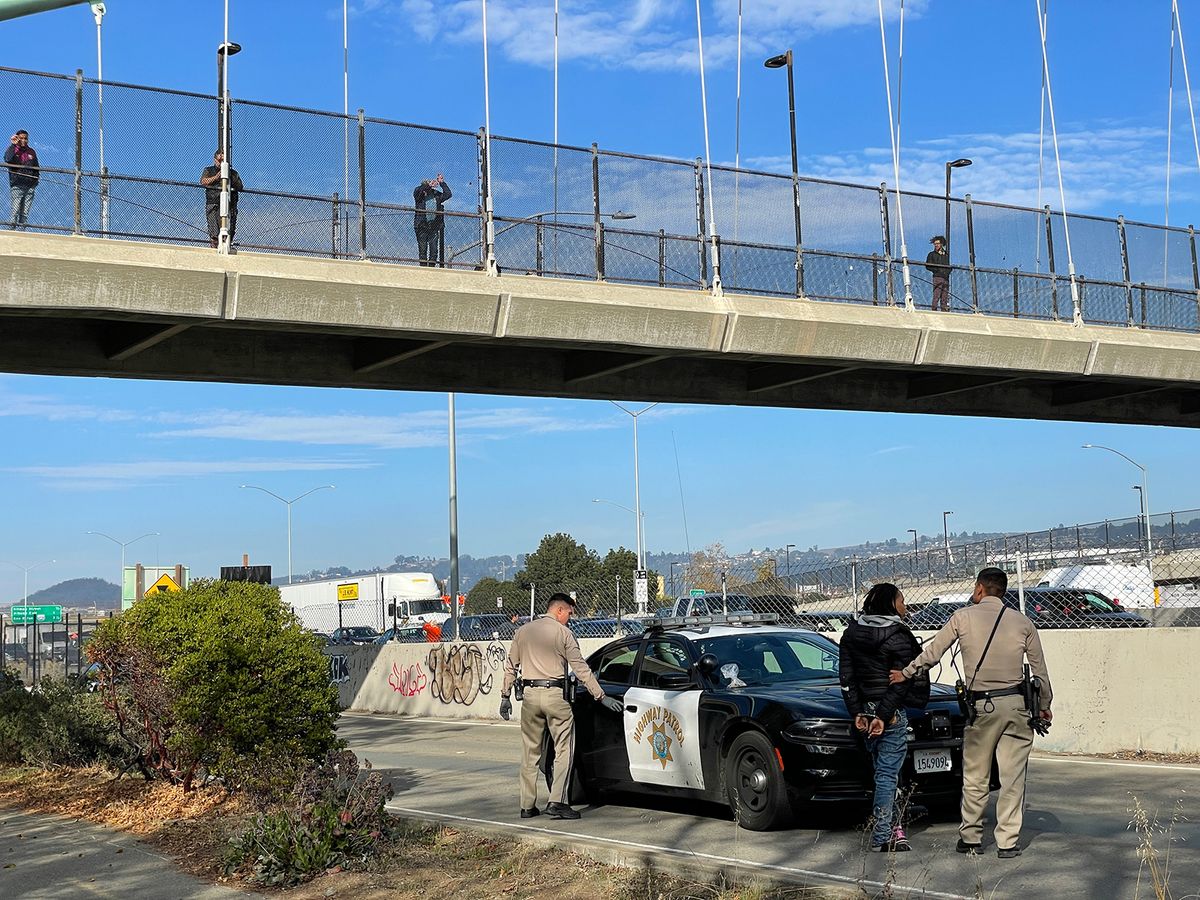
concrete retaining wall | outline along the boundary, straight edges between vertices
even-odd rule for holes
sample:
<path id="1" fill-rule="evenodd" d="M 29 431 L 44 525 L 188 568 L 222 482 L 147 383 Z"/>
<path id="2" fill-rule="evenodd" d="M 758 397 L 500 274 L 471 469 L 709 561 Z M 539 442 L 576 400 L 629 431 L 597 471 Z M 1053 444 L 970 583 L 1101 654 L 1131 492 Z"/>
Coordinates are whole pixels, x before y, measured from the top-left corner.
<path id="1" fill-rule="evenodd" d="M 1044 631 L 1041 635 L 1055 693 L 1053 726 L 1048 737 L 1037 739 L 1039 749 L 1097 754 L 1132 749 L 1169 753 L 1200 753 L 1200 694 L 1195 689 L 1195 648 L 1200 635 L 1196 629 L 1151 628 L 1123 630 Z M 343 707 L 356 710 L 445 718 L 497 718 L 507 642 L 493 642 L 453 644 L 395 644 L 379 647 L 330 648 L 331 672 L 338 684 Z M 936 679 L 949 684 L 955 679 L 946 659 L 940 673 L 934 673 Z M 596 639 L 580 641 L 585 657 L 607 641 Z"/>

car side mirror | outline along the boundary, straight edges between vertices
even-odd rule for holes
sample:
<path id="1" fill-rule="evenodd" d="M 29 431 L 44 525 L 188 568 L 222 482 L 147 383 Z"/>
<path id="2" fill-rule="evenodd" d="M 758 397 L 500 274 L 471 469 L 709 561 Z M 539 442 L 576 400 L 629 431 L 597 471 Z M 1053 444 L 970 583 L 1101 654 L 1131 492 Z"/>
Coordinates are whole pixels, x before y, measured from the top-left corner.
<path id="1" fill-rule="evenodd" d="M 675 691 L 686 690 L 693 687 L 693 681 L 689 673 L 681 673 L 673 672 L 660 674 L 658 678 L 658 687 L 663 690 L 670 691 Z"/>
<path id="2" fill-rule="evenodd" d="M 716 671 L 719 665 L 719 660 L 713 653 L 705 653 L 700 658 L 696 664 L 697 670 L 703 674 L 710 674 Z"/>

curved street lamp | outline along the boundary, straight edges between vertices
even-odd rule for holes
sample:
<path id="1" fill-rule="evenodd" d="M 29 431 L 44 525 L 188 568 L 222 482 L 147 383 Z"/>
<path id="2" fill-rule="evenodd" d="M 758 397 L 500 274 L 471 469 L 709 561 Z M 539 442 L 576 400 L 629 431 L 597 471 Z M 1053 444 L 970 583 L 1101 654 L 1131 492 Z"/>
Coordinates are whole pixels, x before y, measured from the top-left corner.
<path id="1" fill-rule="evenodd" d="M 292 584 L 292 521 L 291 508 L 294 503 L 315 492 L 324 489 L 334 489 L 335 485 L 323 485 L 315 487 L 296 497 L 289 500 L 265 488 L 256 485 L 242 484 L 241 489 L 254 489 L 270 495 L 287 506 L 287 534 L 288 556 L 288 584 Z"/>
<path id="2" fill-rule="evenodd" d="M 1141 494 L 1140 498 L 1142 514 L 1145 526 L 1145 547 L 1148 564 L 1152 558 L 1152 540 L 1150 530 L 1150 521 L 1147 471 L 1146 467 L 1137 462 L 1118 450 L 1103 445 L 1083 444 L 1082 449 L 1101 449 L 1117 455 L 1136 467 L 1141 471 L 1142 477 Z"/>
<path id="3" fill-rule="evenodd" d="M 128 541 L 123 542 L 108 534 L 93 530 L 86 533 L 92 535 L 100 536 L 109 540 L 119 545 L 121 549 L 121 565 L 120 586 L 122 601 L 124 598 L 124 574 L 126 566 L 126 547 L 149 536 L 160 536 L 160 532 L 152 532 L 141 535 Z"/>

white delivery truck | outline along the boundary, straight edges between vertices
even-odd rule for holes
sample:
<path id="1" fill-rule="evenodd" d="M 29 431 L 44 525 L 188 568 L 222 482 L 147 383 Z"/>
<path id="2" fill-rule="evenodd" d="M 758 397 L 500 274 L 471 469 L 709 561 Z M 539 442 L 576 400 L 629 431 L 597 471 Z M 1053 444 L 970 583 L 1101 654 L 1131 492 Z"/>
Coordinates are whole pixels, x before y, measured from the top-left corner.
<path id="1" fill-rule="evenodd" d="M 1123 608 L 1156 608 L 1159 604 L 1158 594 L 1151 571 L 1144 562 L 1127 564 L 1109 562 L 1098 564 L 1079 564 L 1049 569 L 1043 575 L 1037 587 L 1091 589 L 1115 601 Z"/>
<path id="2" fill-rule="evenodd" d="M 443 623 L 449 616 L 449 610 L 436 579 L 431 573 L 375 573 L 370 575 L 330 579 L 280 586 L 281 597 L 294 611 L 306 628 L 318 630 L 329 627 L 331 611 L 336 618 L 339 606 L 349 624 L 368 625 L 381 632 L 395 624 Z"/>

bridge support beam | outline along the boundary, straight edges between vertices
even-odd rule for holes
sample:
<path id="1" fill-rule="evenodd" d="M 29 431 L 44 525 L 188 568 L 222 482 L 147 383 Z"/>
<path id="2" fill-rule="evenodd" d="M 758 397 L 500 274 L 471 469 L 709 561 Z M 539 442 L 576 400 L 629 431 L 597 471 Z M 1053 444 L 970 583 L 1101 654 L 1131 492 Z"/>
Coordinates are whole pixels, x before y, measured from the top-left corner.
<path id="1" fill-rule="evenodd" d="M 191 323 L 182 323 L 167 325 L 129 322 L 127 323 L 110 323 L 100 326 L 100 343 L 105 357 L 112 362 L 123 362 L 144 351 L 181 333 L 191 327 Z"/>

